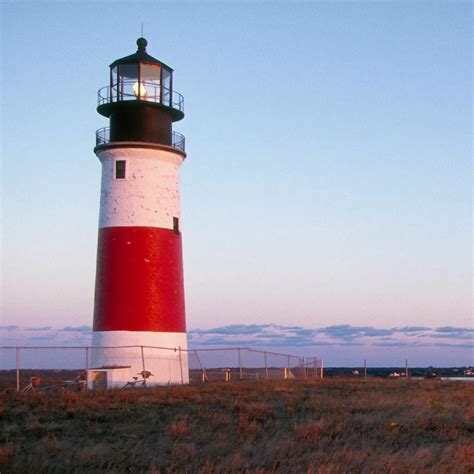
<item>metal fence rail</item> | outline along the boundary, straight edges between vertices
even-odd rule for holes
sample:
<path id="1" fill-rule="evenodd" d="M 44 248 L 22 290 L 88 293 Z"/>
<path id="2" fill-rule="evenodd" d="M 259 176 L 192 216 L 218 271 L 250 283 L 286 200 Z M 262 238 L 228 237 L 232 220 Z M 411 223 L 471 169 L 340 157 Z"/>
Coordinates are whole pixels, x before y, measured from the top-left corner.
<path id="1" fill-rule="evenodd" d="M 131 355 L 140 360 L 144 371 L 149 363 L 178 364 L 181 372 L 181 384 L 188 379 L 184 372 L 189 375 L 189 382 L 194 384 L 215 381 L 258 380 L 302 378 L 323 378 L 323 360 L 315 357 L 303 357 L 294 355 L 241 347 L 194 349 L 187 349 L 151 346 L 131 346 L 96 347 L 92 346 L 0 346 L 0 389 L 9 387 L 18 390 L 33 376 L 41 371 L 71 371 L 79 373 L 90 368 L 93 351 L 106 349 L 114 353 L 114 360 L 127 359 Z"/>

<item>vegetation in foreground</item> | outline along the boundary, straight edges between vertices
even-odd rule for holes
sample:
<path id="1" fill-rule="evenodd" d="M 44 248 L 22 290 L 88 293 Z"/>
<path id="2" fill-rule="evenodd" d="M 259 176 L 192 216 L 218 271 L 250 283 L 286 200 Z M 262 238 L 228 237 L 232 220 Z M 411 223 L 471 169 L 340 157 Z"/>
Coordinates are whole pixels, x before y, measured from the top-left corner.
<path id="1" fill-rule="evenodd" d="M 205 385 L 88 392 L 61 391 L 52 393 L 5 393 L 0 396 L 1 435 L 0 464 L 1 472 L 148 472 L 289 472 L 350 473 L 397 472 L 468 473 L 474 470 L 474 384 L 433 380 L 361 380 L 332 378 L 324 381 L 274 381 L 215 383 Z"/>

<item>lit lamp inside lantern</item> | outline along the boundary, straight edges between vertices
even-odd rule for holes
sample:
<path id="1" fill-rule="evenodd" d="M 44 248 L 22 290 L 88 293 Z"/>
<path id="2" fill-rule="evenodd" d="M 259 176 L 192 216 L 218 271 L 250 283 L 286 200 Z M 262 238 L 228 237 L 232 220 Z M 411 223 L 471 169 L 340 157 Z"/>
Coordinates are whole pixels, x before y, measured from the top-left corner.
<path id="1" fill-rule="evenodd" d="M 136 82 L 133 87 L 133 89 L 135 96 L 139 99 L 145 99 L 147 95 L 147 91 L 143 83 L 141 82 Z"/>

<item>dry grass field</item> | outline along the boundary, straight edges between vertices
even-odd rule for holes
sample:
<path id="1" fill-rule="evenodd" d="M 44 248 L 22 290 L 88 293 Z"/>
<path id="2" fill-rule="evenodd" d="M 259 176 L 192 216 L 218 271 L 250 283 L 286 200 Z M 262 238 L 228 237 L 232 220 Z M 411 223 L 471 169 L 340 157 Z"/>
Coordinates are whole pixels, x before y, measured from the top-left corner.
<path id="1" fill-rule="evenodd" d="M 333 378 L 322 381 L 275 381 L 215 383 L 205 385 L 89 392 L 65 391 L 27 394 L 5 393 L 0 396 L 1 437 L 0 468 L 1 473 L 44 472 L 143 472 L 154 473 L 177 472 L 239 472 L 392 473 L 465 473 L 474 472 L 474 384 L 433 380 L 397 380 L 373 379 L 369 381 Z"/>

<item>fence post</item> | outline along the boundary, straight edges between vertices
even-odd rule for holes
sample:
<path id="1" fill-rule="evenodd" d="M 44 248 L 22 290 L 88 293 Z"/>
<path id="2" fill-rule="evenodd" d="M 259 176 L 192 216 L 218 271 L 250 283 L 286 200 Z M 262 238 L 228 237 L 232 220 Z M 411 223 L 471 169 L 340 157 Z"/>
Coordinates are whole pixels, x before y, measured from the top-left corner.
<path id="1" fill-rule="evenodd" d="M 240 348 L 237 349 L 238 353 L 238 357 L 239 369 L 239 374 L 240 380 L 243 380 L 243 374 L 242 370 L 241 357 Z"/>
<path id="2" fill-rule="evenodd" d="M 364 380 L 368 379 L 367 378 L 367 366 L 366 359 L 364 359 Z"/>
<path id="3" fill-rule="evenodd" d="M 16 347 L 16 387 L 17 391 L 20 391 L 20 351 L 19 347 Z"/>
<path id="4" fill-rule="evenodd" d="M 143 372 L 145 372 L 145 364 L 144 351 L 144 347 L 142 346 L 140 346 L 141 350 L 142 367 Z"/>
<path id="5" fill-rule="evenodd" d="M 197 350 L 194 350 L 194 353 L 201 367 L 202 375 L 202 382 L 204 383 L 206 380 L 209 381 L 209 379 L 206 371 L 201 361 L 197 352 Z"/>
<path id="6" fill-rule="evenodd" d="M 181 384 L 184 384 L 183 371 L 182 359 L 182 355 L 181 346 L 179 346 L 179 356 L 180 370 L 181 380 Z"/>
<path id="7" fill-rule="evenodd" d="M 264 354 L 264 358 L 265 370 L 266 378 L 268 381 L 269 376 L 268 375 L 267 358 L 267 353 L 265 350 Z"/>
<path id="8" fill-rule="evenodd" d="M 85 350 L 85 369 L 88 369 L 89 367 L 89 347 L 86 347 Z"/>
<path id="9" fill-rule="evenodd" d="M 321 359 L 320 362 L 320 379 L 323 379 L 324 377 L 324 368 L 323 359 Z"/>

